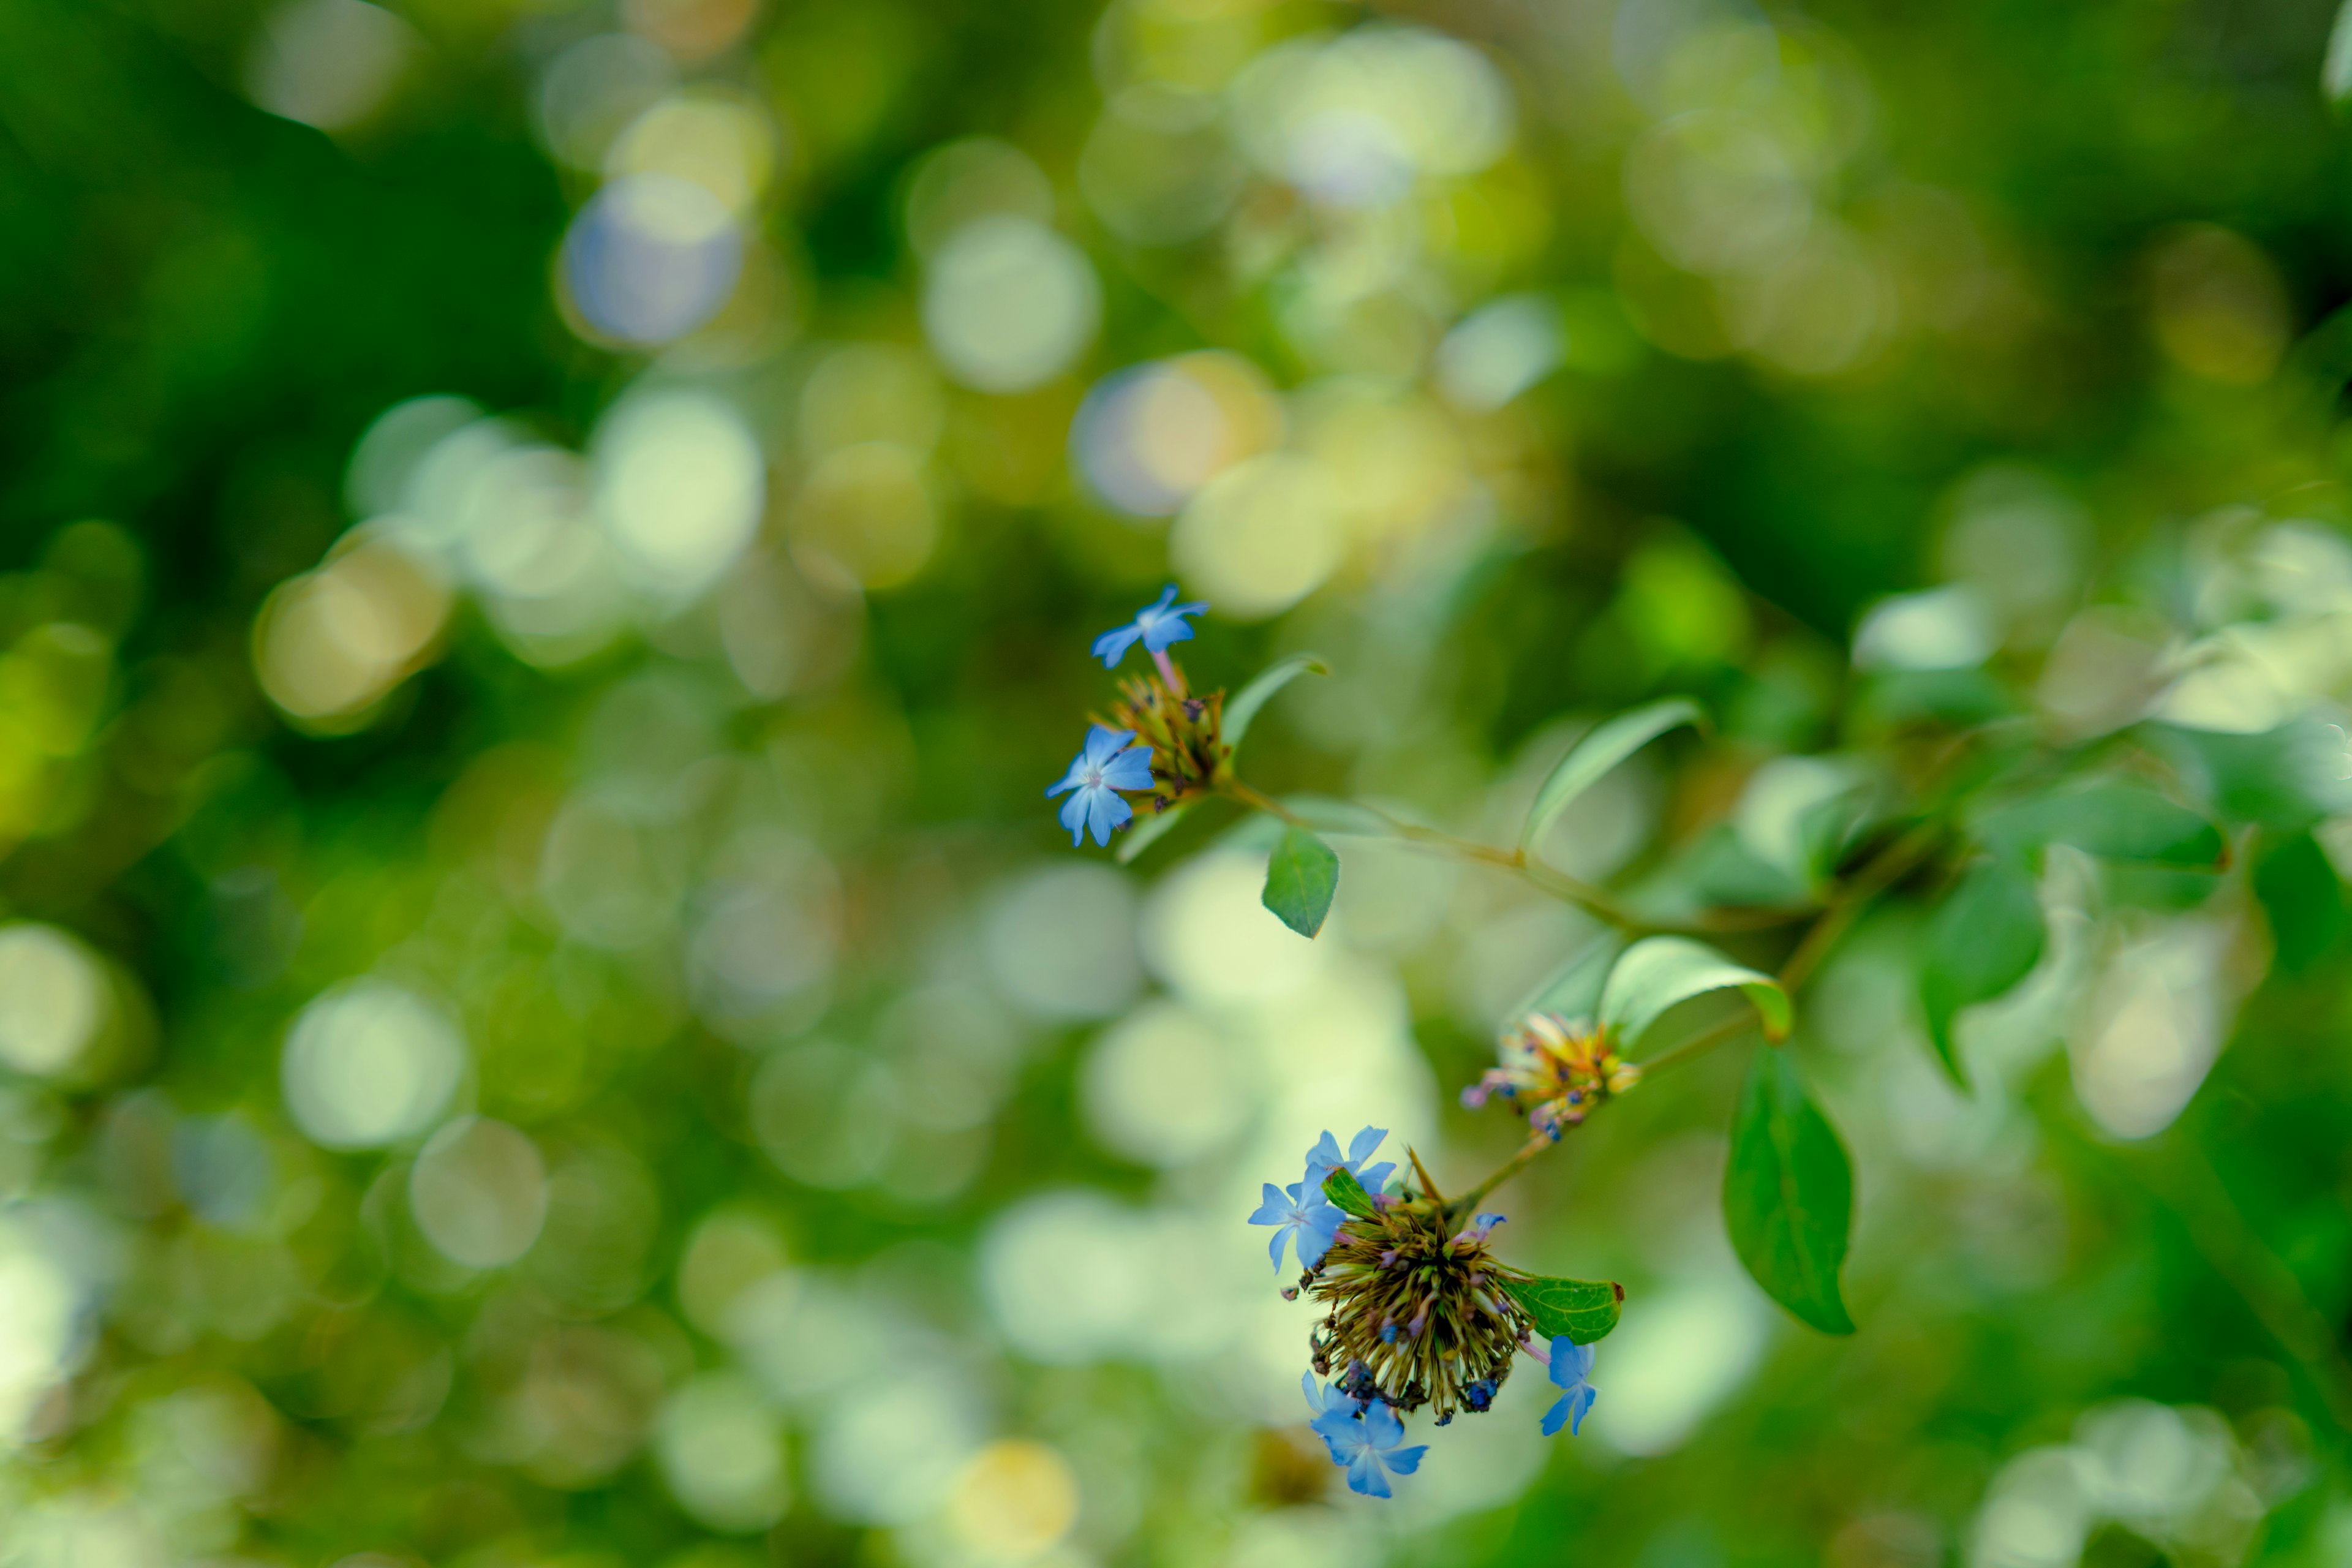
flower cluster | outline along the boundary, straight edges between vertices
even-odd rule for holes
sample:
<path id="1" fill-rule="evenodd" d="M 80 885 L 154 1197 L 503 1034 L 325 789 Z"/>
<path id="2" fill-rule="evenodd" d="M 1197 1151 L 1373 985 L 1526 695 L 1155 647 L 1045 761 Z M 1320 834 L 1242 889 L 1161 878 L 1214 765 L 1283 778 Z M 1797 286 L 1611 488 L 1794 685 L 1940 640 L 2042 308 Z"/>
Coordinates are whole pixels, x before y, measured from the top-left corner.
<path id="1" fill-rule="evenodd" d="M 1048 797 L 1069 792 L 1059 818 L 1077 846 L 1091 830 L 1097 844 L 1108 846 L 1111 834 L 1133 819 L 1132 795 L 1145 795 L 1162 812 L 1211 787 L 1226 765 L 1229 750 L 1222 742 L 1223 691 L 1197 698 L 1190 693 L 1183 673 L 1167 649 L 1195 634 L 1189 618 L 1207 609 L 1205 603 L 1176 604 L 1173 584 L 1129 622 L 1097 637 L 1091 651 L 1112 669 L 1139 642 L 1150 656 L 1157 672 L 1124 680 L 1108 719 L 1094 719 L 1087 742 L 1064 779 L 1047 791 Z"/>
<path id="2" fill-rule="evenodd" d="M 1618 1058 L 1603 1025 L 1549 1013 L 1535 1013 L 1505 1033 L 1500 1043 L 1501 1066 L 1486 1073 L 1476 1084 L 1461 1091 L 1462 1104 L 1474 1110 L 1484 1105 L 1491 1095 L 1499 1095 L 1528 1120 L 1531 1131 L 1556 1142 L 1567 1128 L 1580 1122 L 1594 1106 L 1609 1097 L 1625 1092 L 1640 1080 L 1639 1068 Z"/>
<path id="3" fill-rule="evenodd" d="M 1562 1334 L 1541 1348 L 1532 1319 L 1505 1282 L 1524 1278 L 1492 1256 L 1487 1239 L 1505 1216 L 1483 1213 L 1461 1226 L 1414 1161 L 1419 1186 L 1393 1181 L 1394 1164 L 1370 1163 L 1387 1134 L 1368 1126 L 1352 1140 L 1344 1156 L 1328 1131 L 1308 1153 L 1303 1180 L 1286 1187 L 1265 1183 L 1264 1202 L 1250 1222 L 1276 1227 L 1270 1252 L 1279 1271 L 1286 1240 L 1293 1246 L 1302 1274 L 1285 1298 L 1305 1292 L 1327 1310 L 1308 1337 L 1312 1369 L 1304 1381 L 1315 1430 L 1358 1493 L 1388 1498 L 1391 1476 L 1413 1474 L 1427 1448 L 1405 1446 L 1402 1416 L 1427 1407 L 1442 1427 L 1459 1412 L 1487 1412 L 1520 1352 L 1545 1363 L 1565 1394 L 1544 1420 L 1545 1434 L 1577 1428 L 1595 1396 L 1588 1380 L 1594 1355 Z"/>

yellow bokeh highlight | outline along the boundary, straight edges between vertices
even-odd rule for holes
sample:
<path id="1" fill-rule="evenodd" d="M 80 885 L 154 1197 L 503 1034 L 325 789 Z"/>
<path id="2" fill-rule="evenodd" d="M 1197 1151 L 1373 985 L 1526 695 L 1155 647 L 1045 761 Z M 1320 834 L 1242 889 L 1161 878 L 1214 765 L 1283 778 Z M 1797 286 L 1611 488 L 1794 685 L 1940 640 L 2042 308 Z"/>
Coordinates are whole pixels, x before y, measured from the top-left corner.
<path id="1" fill-rule="evenodd" d="M 1067 1460 L 1055 1448 L 1033 1440 L 1008 1437 L 986 1446 L 968 1462 L 949 1497 L 945 1518 L 950 1534 L 974 1553 L 996 1561 L 1018 1561 L 1045 1552 L 1062 1541 L 1076 1521 L 1079 1501 L 1078 1481 Z"/>
<path id="2" fill-rule="evenodd" d="M 290 579 L 270 595 L 257 619 L 254 637 L 255 668 L 266 693 L 284 712 L 315 728 L 332 729 L 357 721 L 429 654 L 448 614 L 451 595 L 435 569 L 383 536 L 360 531 L 318 571 Z"/>

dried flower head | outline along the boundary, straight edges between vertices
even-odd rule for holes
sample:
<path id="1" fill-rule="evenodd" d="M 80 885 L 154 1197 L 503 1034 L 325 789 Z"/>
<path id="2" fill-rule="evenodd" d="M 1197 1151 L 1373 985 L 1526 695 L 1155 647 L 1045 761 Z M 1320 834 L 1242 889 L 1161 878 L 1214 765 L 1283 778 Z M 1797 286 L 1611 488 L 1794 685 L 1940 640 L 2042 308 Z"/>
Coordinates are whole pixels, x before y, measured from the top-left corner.
<path id="1" fill-rule="evenodd" d="M 1456 1227 L 1441 1202 L 1426 1193 L 1409 1192 L 1373 1199 L 1369 1215 L 1348 1218 L 1317 1267 L 1302 1281 L 1312 1299 L 1328 1306 L 1328 1313 L 1309 1337 L 1314 1370 L 1328 1377 L 1337 1366 L 1340 1386 L 1356 1398 L 1376 1399 L 1402 1413 L 1430 1406 L 1442 1426 L 1459 1409 L 1481 1411 L 1488 1406 L 1533 1324 L 1501 1282 L 1509 1272 L 1489 1252 L 1486 1237 L 1502 1216 L 1482 1214 L 1469 1226 Z"/>
<path id="2" fill-rule="evenodd" d="M 1225 767 L 1231 752 L 1222 740 L 1223 690 L 1197 698 L 1187 691 L 1181 668 L 1163 657 L 1164 673 L 1154 671 L 1120 681 L 1120 700 L 1111 705 L 1105 727 L 1133 732 L 1150 752 L 1151 797 L 1156 809 L 1164 811 L 1209 789 Z"/>
<path id="3" fill-rule="evenodd" d="M 1620 1059 L 1610 1042 L 1606 1026 L 1586 1019 L 1569 1019 L 1556 1014 L 1536 1012 L 1504 1032 L 1498 1047 L 1502 1064 L 1461 1094 L 1464 1105 L 1475 1109 L 1484 1105 L 1491 1095 L 1500 1095 L 1528 1120 L 1531 1130 L 1556 1141 L 1566 1128 L 1580 1122 L 1601 1100 L 1627 1091 L 1640 1080 L 1640 1068 Z"/>

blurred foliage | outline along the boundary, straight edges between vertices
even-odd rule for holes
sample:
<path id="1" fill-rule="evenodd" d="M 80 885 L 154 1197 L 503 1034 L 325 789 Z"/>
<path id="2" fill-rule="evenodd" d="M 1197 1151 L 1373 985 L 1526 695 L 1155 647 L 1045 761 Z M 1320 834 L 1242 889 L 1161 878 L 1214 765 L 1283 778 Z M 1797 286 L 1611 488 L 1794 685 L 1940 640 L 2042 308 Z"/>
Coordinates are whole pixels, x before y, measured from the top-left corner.
<path id="1" fill-rule="evenodd" d="M 1631 1563 L 1642 1567 L 2352 1563 L 2352 1068 L 2343 869 L 2352 867 L 2352 513 L 2342 432 L 2352 199 L 2328 6 L 2303 0 L 1767 6 L 1729 0 L 1349 5 L 1307 1 L 90 0 L 0 12 L 0 1564 L 572 1565 Z M 1628 1093 L 1509 1193 L 1514 1257 L 1627 1289 L 1581 1436 L 1541 1440 L 1537 1377 L 1451 1429 L 1391 1506 L 1338 1491 L 1297 1398 L 1308 1310 L 1279 1300 L 1243 1215 L 1321 1128 L 1391 1127 L 1450 1182 L 1507 1154 L 1513 1129 L 1452 1108 L 1514 1005 L 1598 928 L 1503 872 L 1342 835 L 1330 919 L 1311 944 L 1259 908 L 1264 842 L 1208 801 L 1129 866 L 1065 845 L 1041 796 L 1109 690 L 1086 647 L 1171 579 L 1214 605 L 1187 662 L 1203 689 L 1315 649 L 1251 730 L 1250 780 L 1507 845 L 1570 744 L 1616 710 L 1688 696 L 1718 724 L 1657 741 L 1579 795 L 1532 847 L 1563 873 L 1675 913 L 1819 906 L 1890 823 L 1948 825 L 1806 979 L 1789 1053 L 1853 1153 L 1852 1338 L 1801 1328 L 1741 1274 L 1717 1202 L 1748 1045 Z M 1744 963 L 1789 962 L 1779 928 L 1721 939 Z"/>

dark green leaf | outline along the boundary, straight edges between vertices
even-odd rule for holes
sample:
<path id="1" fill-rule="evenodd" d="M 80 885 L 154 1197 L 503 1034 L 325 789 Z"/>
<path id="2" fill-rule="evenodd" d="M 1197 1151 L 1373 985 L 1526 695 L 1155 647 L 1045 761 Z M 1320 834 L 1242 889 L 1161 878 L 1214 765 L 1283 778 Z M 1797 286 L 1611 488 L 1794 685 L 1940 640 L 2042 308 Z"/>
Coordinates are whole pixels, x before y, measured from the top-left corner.
<path id="1" fill-rule="evenodd" d="M 1988 844 L 2017 851 L 2036 850 L 2051 843 L 2064 843 L 2103 858 L 2183 867 L 2212 868 L 2223 859 L 2226 846 L 2218 828 L 2201 815 L 2162 795 L 2146 784 L 2125 779 L 2109 779 L 1997 811 L 1979 823 L 1979 836 Z"/>
<path id="2" fill-rule="evenodd" d="M 1332 1169 L 1323 1183 L 1324 1194 L 1332 1205 L 1349 1215 L 1360 1218 L 1370 1218 L 1378 1212 L 1369 1194 L 1355 1175 L 1344 1167 Z"/>
<path id="3" fill-rule="evenodd" d="M 1651 740 L 1681 724 L 1706 726 L 1706 712 L 1688 698 L 1671 698 L 1616 716 L 1599 724 L 1578 742 L 1546 777 L 1522 826 L 1518 842 L 1522 853 L 1528 850 L 1574 799 L 1592 784 Z"/>
<path id="4" fill-rule="evenodd" d="M 1965 874 L 1937 910 L 1928 929 L 1919 984 L 1930 1039 L 1944 1068 L 1958 1085 L 1968 1086 L 1953 1035 L 1953 1020 L 1961 1008 L 2001 994 L 2023 978 L 2040 959 L 2045 940 L 2042 916 L 2033 880 L 2011 860 L 1994 858 L 1980 861 Z"/>
<path id="5" fill-rule="evenodd" d="M 1317 655 L 1300 654 L 1278 661 L 1252 680 L 1223 706 L 1221 725 L 1222 740 L 1230 748 L 1237 748 L 1262 710 L 1291 679 L 1305 672 L 1328 674 L 1328 667 Z"/>
<path id="6" fill-rule="evenodd" d="M 2278 962 L 2294 972 L 2306 968 L 2331 947 L 2342 926 L 2345 913 L 2342 886 L 2332 863 L 2310 833 L 2288 837 L 2263 858 L 2254 871 L 2252 885 L 2269 917 Z"/>
<path id="7" fill-rule="evenodd" d="M 1335 852 L 1315 835 L 1295 827 L 1286 829 L 1270 856 L 1263 898 L 1264 905 L 1298 934 L 1313 939 L 1324 925 L 1336 890 L 1339 867 Z"/>
<path id="8" fill-rule="evenodd" d="M 1834 1131 L 1810 1098 L 1785 1051 L 1765 1048 L 1755 1053 L 1736 1118 L 1724 1185 L 1724 1207 L 1730 1238 L 1744 1265 L 1769 1294 L 1806 1323 L 1827 1333 L 1851 1333 L 1854 1327 L 1842 1298 L 1839 1273 L 1847 1247 L 1852 1205 L 1852 1177 L 1847 1155 Z"/>
<path id="9" fill-rule="evenodd" d="M 1622 1286 L 1612 1281 L 1591 1281 L 1538 1276 L 1507 1275 L 1500 1277 L 1501 1285 L 1532 1319 L 1538 1334 L 1546 1340 L 1564 1334 L 1578 1344 L 1592 1343 L 1609 1334 L 1618 1323 L 1624 1294 Z"/>

